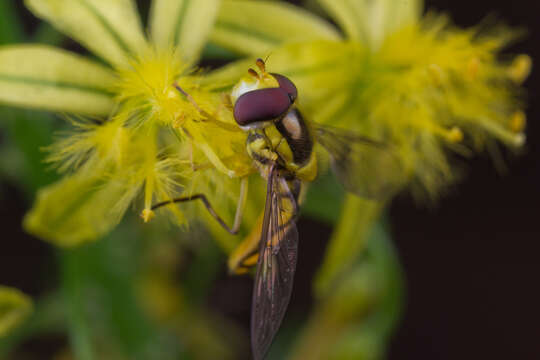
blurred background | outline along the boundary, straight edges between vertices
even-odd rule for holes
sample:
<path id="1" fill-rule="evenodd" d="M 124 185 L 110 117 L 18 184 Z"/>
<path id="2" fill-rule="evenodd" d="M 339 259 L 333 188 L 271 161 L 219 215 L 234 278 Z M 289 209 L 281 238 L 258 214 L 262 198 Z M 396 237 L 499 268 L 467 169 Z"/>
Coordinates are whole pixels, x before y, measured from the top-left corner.
<path id="1" fill-rule="evenodd" d="M 403 314 L 388 350 L 388 359 L 540 359 L 540 289 L 538 285 L 540 244 L 540 174 L 539 77 L 536 65 L 526 83 L 528 104 L 527 146 L 523 156 L 505 155 L 508 170 L 501 174 L 487 156 L 477 157 L 470 162 L 465 179 L 433 207 L 420 206 L 406 194 L 394 199 L 388 215 L 392 237 L 402 266 L 406 289 Z M 64 292 L 76 291 L 78 284 L 59 270 L 71 267 L 79 261 L 88 262 L 88 269 L 103 268 L 103 273 L 82 274 L 83 279 L 98 282 L 116 296 L 98 300 L 110 310 L 115 333 L 121 333 L 123 343 L 134 347 L 148 336 L 157 337 L 154 346 L 174 347 L 175 340 L 154 331 L 144 318 L 139 318 L 124 310 L 138 306 L 123 286 L 139 269 L 140 263 L 129 257 L 149 245 L 136 222 L 128 219 L 117 231 L 102 242 L 77 250 L 70 261 L 59 261 L 59 250 L 23 232 L 20 225 L 24 214 L 31 205 L 35 189 L 54 180 L 56 175 L 42 163 L 43 154 L 40 149 L 50 143 L 54 132 L 63 121 L 49 114 L 0 107 L 0 224 L 1 228 L 0 257 L 0 284 L 15 287 L 36 298 L 47 295 L 61 284 Z M 193 304 L 214 309 L 214 317 L 206 321 L 224 318 L 230 320 L 236 332 L 248 332 L 252 281 L 248 276 L 234 277 L 227 275 L 226 259 L 211 241 L 205 241 L 203 253 L 185 251 L 176 269 L 178 280 L 185 282 Z M 426 9 L 448 13 L 456 24 L 463 27 L 475 26 L 490 14 L 511 26 L 527 29 L 527 35 L 506 52 L 528 54 L 535 60 L 540 58 L 540 26 L 534 3 L 529 0 L 502 1 L 490 0 L 426 0 Z M 303 321 L 312 307 L 311 281 L 324 253 L 331 227 L 304 216 L 299 222 L 299 231 L 305 241 L 299 256 L 296 283 L 286 321 Z M 75 51 L 82 51 L 77 45 L 36 20 L 22 5 L 22 1 L 0 0 L 0 42 L 6 43 L 32 40 L 57 44 Z M 59 359 L 69 340 L 62 328 L 61 314 L 55 318 L 53 309 L 49 318 L 35 320 L 29 332 L 39 333 L 40 326 L 53 329 L 42 336 L 31 336 L 25 341 L 9 340 L 17 343 L 15 359 Z M 188 322 L 184 325 L 193 333 L 194 341 L 205 329 Z M 109 240 L 121 236 L 130 244 L 127 248 Z M 125 266 L 124 270 L 108 272 L 108 266 Z M 8 10 L 11 6 L 22 23 L 18 24 Z M 5 355 L 6 344 L 0 342 L 0 358 Z M 141 10 L 148 9 L 148 1 L 139 1 Z M 93 261 L 101 261 L 107 266 L 93 267 Z M 41 305 L 54 307 L 54 300 L 49 305 L 45 299 Z M 280 343 L 287 343 L 285 332 Z M 205 275 L 197 271 L 210 268 Z"/>

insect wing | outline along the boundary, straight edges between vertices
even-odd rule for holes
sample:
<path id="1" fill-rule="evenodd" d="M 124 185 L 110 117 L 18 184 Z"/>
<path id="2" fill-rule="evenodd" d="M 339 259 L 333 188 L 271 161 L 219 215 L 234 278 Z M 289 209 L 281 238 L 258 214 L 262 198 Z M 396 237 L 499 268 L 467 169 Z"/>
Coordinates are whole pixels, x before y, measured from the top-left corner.
<path id="1" fill-rule="evenodd" d="M 272 169 L 268 178 L 268 188 L 260 244 L 260 248 L 252 300 L 251 329 L 251 339 L 254 358 L 260 360 L 264 358 L 281 323 L 287 308 L 291 295 L 297 259 L 298 233 L 294 220 L 297 212 L 297 206 L 296 201 L 285 180 L 278 177 L 276 172 Z"/>
<path id="2" fill-rule="evenodd" d="M 385 144 L 350 132 L 342 129 L 324 125 L 316 124 L 315 128 L 317 141 L 327 150 L 331 158 L 332 169 L 347 191 L 366 198 L 377 200 L 382 200 L 390 196 L 398 190 L 404 179 L 404 172 L 400 162 L 395 153 Z"/>

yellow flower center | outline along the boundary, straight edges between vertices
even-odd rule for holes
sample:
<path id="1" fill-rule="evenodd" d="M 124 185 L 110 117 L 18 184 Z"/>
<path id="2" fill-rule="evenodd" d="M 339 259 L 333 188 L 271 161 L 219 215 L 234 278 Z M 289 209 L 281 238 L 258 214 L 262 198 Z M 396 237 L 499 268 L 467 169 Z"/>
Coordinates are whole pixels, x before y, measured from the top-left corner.
<path id="1" fill-rule="evenodd" d="M 188 65 L 183 62 L 176 51 L 171 50 L 164 52 L 150 52 L 132 61 L 129 67 L 119 70 L 118 75 L 119 79 L 117 92 L 119 102 L 123 103 L 134 115 L 136 112 L 139 121 L 155 121 L 161 125 L 171 125 L 181 117 L 196 119 L 200 118 L 200 113 L 186 97 L 175 88 L 176 82 L 188 93 L 199 94 L 198 77 L 190 75 Z"/>

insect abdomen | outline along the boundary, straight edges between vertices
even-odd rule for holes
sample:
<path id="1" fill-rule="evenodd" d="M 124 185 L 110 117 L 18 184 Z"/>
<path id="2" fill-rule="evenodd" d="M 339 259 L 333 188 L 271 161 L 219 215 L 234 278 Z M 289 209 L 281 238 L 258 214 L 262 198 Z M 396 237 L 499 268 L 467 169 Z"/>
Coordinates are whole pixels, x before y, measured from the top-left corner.
<path id="1" fill-rule="evenodd" d="M 308 128 L 300 112 L 296 108 L 292 108 L 283 118 L 276 122 L 276 128 L 286 140 L 290 148 L 293 155 L 293 160 L 295 164 L 301 166 L 307 163 L 312 155 L 313 147 L 313 140 Z"/>

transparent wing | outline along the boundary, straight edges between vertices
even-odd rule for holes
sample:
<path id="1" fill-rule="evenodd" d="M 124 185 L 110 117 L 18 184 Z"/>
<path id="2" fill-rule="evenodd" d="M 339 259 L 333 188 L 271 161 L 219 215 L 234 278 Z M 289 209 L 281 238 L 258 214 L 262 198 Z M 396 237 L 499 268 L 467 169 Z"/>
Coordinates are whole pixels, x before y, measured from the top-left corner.
<path id="1" fill-rule="evenodd" d="M 275 335 L 279 328 L 287 308 L 291 295 L 297 259 L 298 232 L 294 221 L 297 213 L 297 207 L 296 200 L 285 180 L 277 175 L 274 167 L 269 174 L 265 210 L 260 243 L 260 248 L 252 300 L 251 329 L 251 336 L 252 348 L 255 360 L 263 359 L 269 348 Z"/>
<path id="2" fill-rule="evenodd" d="M 404 172 L 401 164 L 395 153 L 385 144 L 356 134 L 349 131 L 325 125 L 315 124 L 316 139 L 328 152 L 331 158 L 332 167 L 337 177 L 346 190 L 360 196 L 377 200 L 385 199 L 398 190 L 404 179 Z"/>

